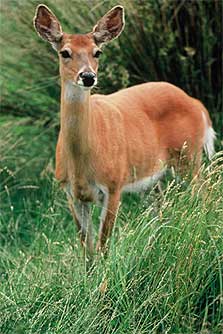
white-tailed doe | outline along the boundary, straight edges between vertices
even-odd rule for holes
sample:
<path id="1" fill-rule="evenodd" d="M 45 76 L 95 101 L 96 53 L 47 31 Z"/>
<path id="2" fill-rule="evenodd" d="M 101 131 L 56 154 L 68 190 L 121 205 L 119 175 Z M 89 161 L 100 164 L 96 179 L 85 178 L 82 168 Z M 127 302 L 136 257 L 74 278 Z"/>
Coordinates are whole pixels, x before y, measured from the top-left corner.
<path id="1" fill-rule="evenodd" d="M 90 202 L 98 202 L 102 203 L 101 221 L 97 249 L 105 251 L 107 240 L 111 234 L 120 201 L 120 196 L 123 191 L 137 191 L 145 188 L 160 178 L 166 169 L 173 166 L 180 172 L 185 174 L 192 166 L 194 175 L 199 171 L 203 147 L 210 158 L 214 152 L 214 133 L 208 113 L 201 102 L 189 96 L 185 92 L 173 85 L 165 82 L 152 82 L 139 85 L 108 95 L 90 94 L 91 90 L 97 82 L 98 59 L 101 53 L 101 46 L 119 36 L 124 27 L 124 10 L 122 6 L 117 6 L 113 8 L 97 22 L 90 33 L 84 34 L 70 34 L 64 33 L 58 20 L 52 12 L 46 6 L 41 4 L 37 7 L 34 23 L 35 29 L 42 38 L 52 44 L 53 48 L 58 52 L 60 65 L 61 87 L 61 126 L 56 151 L 56 177 L 61 183 L 67 195 L 71 212 L 76 222 L 84 248 L 89 256 L 93 254 L 92 226 L 90 208 Z M 185 146 L 183 158 L 179 164 L 182 146 Z"/>

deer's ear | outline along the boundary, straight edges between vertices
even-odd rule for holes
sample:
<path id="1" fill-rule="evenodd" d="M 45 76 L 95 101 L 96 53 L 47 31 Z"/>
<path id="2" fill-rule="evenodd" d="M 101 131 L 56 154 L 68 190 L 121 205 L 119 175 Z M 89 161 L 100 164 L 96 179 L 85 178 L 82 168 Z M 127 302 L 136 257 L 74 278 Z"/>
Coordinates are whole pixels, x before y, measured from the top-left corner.
<path id="1" fill-rule="evenodd" d="M 61 26 L 55 15 L 53 14 L 47 6 L 41 4 L 37 7 L 36 11 L 36 14 L 33 20 L 34 26 L 38 34 L 45 40 L 46 40 L 52 44 L 54 48 L 58 49 L 57 48 L 58 43 L 61 41 L 63 35 Z"/>
<path id="2" fill-rule="evenodd" d="M 100 44 L 108 42 L 118 37 L 121 33 L 124 27 L 125 22 L 124 19 L 124 8 L 121 6 L 117 6 L 113 8 L 108 12 L 99 20 L 95 26 L 92 31 L 96 44 Z"/>

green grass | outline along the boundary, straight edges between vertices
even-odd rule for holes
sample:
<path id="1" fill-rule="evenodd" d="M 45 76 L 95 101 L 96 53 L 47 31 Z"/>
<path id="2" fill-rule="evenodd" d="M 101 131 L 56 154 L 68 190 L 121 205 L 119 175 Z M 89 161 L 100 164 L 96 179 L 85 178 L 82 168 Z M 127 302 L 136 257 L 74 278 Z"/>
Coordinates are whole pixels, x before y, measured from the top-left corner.
<path id="1" fill-rule="evenodd" d="M 107 259 L 97 257 L 95 267 L 91 275 L 86 275 L 85 265 L 74 224 L 70 216 L 64 194 L 59 188 L 53 177 L 53 155 L 56 138 L 55 130 L 34 124 L 28 119 L 5 118 L 1 118 L 0 157 L 0 176 L 1 180 L 0 199 L 1 204 L 0 217 L 0 333 L 8 334 L 39 333 L 58 334 L 62 333 L 89 334 L 109 333 L 122 334 L 156 334 L 161 333 L 180 334 L 221 334 L 223 329 L 223 185 L 222 154 L 218 154 L 211 164 L 204 166 L 200 184 L 186 184 L 168 178 L 163 186 L 163 196 L 152 191 L 142 196 L 137 195 L 124 197 L 111 241 L 110 253 Z M 93 207 L 95 233 L 98 227 L 97 216 L 99 208 Z"/>

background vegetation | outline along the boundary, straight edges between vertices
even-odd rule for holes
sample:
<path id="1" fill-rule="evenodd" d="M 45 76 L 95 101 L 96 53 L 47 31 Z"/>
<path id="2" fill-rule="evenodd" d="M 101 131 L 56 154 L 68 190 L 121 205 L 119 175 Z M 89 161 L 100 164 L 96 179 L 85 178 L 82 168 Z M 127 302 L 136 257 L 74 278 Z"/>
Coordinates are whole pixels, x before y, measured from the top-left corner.
<path id="1" fill-rule="evenodd" d="M 65 198 L 53 177 L 55 145 L 58 129 L 59 94 L 60 88 L 56 53 L 37 36 L 31 24 L 37 1 L 5 0 L 1 3 L 0 31 L 1 93 L 0 137 L 0 333 L 78 333 L 156 334 L 161 333 L 180 334 L 220 334 L 223 330 L 223 274 L 223 211 L 222 128 L 222 70 L 221 54 L 222 28 L 221 23 L 222 1 L 119 0 L 126 10 L 126 28 L 120 38 L 106 47 L 101 60 L 98 92 L 108 93 L 124 87 L 144 81 L 161 80 L 172 82 L 203 101 L 208 108 L 218 135 L 216 146 L 219 152 L 211 164 L 204 161 L 200 183 L 196 185 L 167 177 L 163 184 L 163 193 L 158 195 L 153 189 L 144 196 L 134 195 L 124 197 L 111 244 L 109 259 L 98 258 L 93 274 L 87 277 L 78 238 L 68 210 Z M 44 1 L 57 14 L 66 32 L 88 32 L 100 16 L 117 3 L 116 1 L 74 1 Z M 99 208 L 93 207 L 95 231 L 98 225 L 97 218 Z"/>
<path id="2" fill-rule="evenodd" d="M 220 112 L 222 105 L 222 96 L 221 92 L 222 82 L 222 24 L 221 20 L 222 10 L 222 1 L 214 0 L 193 1 L 187 0 L 174 1 L 166 0 L 134 1 L 120 0 L 126 11 L 126 27 L 120 38 L 108 45 L 101 59 L 99 85 L 99 90 L 108 93 L 124 87 L 130 85 L 145 81 L 155 81 L 162 80 L 171 82 L 181 87 L 189 93 L 203 101 L 212 114 Z M 59 84 L 57 55 L 48 44 L 39 38 L 33 28 L 32 21 L 35 8 L 39 1 L 11 0 L 1 2 L 1 48 L 5 51 L 1 53 L 2 80 L 2 112 L 25 116 L 30 115 L 34 118 L 47 117 L 54 119 L 59 109 L 58 105 L 60 88 Z M 64 31 L 72 33 L 84 33 L 90 31 L 99 18 L 113 6 L 117 4 L 116 0 L 101 1 L 97 0 L 85 1 L 66 1 L 60 0 L 52 1 L 48 0 L 44 2 L 56 13 L 62 24 Z"/>

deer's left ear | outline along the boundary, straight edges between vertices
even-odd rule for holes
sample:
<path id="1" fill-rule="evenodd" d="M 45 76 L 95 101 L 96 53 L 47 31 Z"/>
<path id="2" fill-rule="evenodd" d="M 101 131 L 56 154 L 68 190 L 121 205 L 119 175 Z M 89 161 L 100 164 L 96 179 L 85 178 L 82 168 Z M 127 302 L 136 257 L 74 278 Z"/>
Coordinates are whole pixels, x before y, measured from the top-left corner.
<path id="1" fill-rule="evenodd" d="M 100 44 L 108 42 L 118 37 L 121 33 L 124 27 L 125 22 L 124 19 L 124 8 L 121 6 L 117 6 L 113 8 L 108 12 L 99 20 L 95 26 L 92 31 L 96 44 Z"/>

